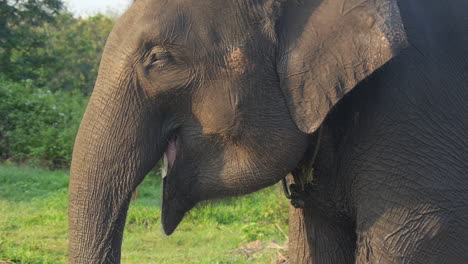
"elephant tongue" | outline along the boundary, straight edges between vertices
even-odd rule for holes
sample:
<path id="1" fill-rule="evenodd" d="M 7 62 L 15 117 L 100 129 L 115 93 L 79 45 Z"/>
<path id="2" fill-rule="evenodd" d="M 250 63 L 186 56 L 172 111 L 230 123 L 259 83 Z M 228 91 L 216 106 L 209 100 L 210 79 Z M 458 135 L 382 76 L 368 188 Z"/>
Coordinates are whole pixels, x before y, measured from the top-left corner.
<path id="1" fill-rule="evenodd" d="M 173 137 L 169 142 L 165 153 L 167 155 L 168 167 L 169 169 L 172 168 L 175 162 L 177 149 L 177 137 Z"/>

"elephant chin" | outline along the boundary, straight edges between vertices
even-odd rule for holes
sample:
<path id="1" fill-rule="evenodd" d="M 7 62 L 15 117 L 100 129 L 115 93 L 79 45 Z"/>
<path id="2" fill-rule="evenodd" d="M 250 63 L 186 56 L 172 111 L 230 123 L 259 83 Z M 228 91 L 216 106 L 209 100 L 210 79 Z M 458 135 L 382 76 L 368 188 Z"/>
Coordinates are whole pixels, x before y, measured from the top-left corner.
<path id="1" fill-rule="evenodd" d="M 168 195 L 167 181 L 166 177 L 163 181 L 163 194 L 162 213 L 161 220 L 164 231 L 166 235 L 171 235 L 175 230 L 179 224 L 183 219 L 186 213 L 194 207 L 196 203 L 195 201 L 188 199 L 175 199 Z"/>

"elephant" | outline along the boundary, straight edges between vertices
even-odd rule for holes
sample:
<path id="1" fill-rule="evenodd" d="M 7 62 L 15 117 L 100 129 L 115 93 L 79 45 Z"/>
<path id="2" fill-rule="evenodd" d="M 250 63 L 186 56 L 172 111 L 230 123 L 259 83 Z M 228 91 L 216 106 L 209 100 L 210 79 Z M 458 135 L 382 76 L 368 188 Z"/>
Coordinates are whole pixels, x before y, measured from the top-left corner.
<path id="1" fill-rule="evenodd" d="M 299 208 L 290 208 L 290 263 L 461 263 L 468 258 L 468 107 L 468 0 L 227 0 L 136 0 L 116 23 L 105 46 L 96 83 L 76 138 L 71 166 L 69 192 L 69 263 L 119 263 L 126 215 L 132 193 L 150 170 L 161 160 L 165 160 L 167 173 L 163 180 L 162 226 L 167 236 L 172 233 L 188 211 L 201 201 L 247 194 L 277 183 L 290 173 L 294 176 L 292 190 Z"/>

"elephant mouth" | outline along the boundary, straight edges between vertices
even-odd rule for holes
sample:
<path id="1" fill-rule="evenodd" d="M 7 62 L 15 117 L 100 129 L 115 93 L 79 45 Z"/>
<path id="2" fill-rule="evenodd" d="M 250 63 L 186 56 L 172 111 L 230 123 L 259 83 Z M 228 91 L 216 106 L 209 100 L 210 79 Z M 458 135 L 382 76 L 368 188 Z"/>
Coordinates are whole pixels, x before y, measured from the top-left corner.
<path id="1" fill-rule="evenodd" d="M 177 157 L 178 155 L 180 160 L 180 140 L 177 136 L 173 136 L 169 141 L 164 153 L 162 173 L 163 181 L 162 213 L 161 218 L 163 229 L 166 235 L 172 234 L 182 220 L 186 212 L 190 210 L 195 204 L 194 202 L 187 198 L 187 190 L 183 183 L 177 183 Z"/>

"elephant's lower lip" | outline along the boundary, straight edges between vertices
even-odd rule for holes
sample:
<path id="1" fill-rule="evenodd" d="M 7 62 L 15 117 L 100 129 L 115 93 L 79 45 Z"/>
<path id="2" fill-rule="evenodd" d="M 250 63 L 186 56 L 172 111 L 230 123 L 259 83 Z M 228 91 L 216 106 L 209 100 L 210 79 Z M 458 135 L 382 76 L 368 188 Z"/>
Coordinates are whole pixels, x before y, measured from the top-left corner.
<path id="1" fill-rule="evenodd" d="M 163 181 L 163 197 L 162 212 L 161 221 L 164 231 L 166 235 L 171 235 L 175 230 L 184 217 L 186 212 L 190 210 L 194 206 L 196 202 L 192 201 L 189 199 L 179 197 L 175 197 L 175 193 L 171 193 L 171 195 L 168 195 L 169 188 L 168 187 L 168 180 L 166 177 Z"/>
<path id="2" fill-rule="evenodd" d="M 194 204 L 188 198 L 187 200 L 186 192 L 179 190 L 180 185 L 176 184 L 177 180 L 177 171 L 176 158 L 177 158 L 180 146 L 180 140 L 177 136 L 173 136 L 169 141 L 164 153 L 163 176 L 162 214 L 161 219 L 163 229 L 166 235 L 172 234 L 182 220 L 186 212 L 192 208 Z M 185 195 L 180 195 L 182 193 Z"/>
<path id="3" fill-rule="evenodd" d="M 177 160 L 177 156 L 181 157 L 180 153 L 181 141 L 179 137 L 173 136 L 169 141 L 164 154 L 166 161 L 165 168 L 166 176 L 163 168 L 163 183 L 162 212 L 161 221 L 165 234 L 168 235 L 172 234 L 184 217 L 186 212 L 193 208 L 196 203 L 195 199 L 189 195 L 189 187 L 183 183 L 177 182 L 178 178 L 176 173 L 180 173 L 180 168 L 178 168 L 181 164 L 176 165 Z"/>

